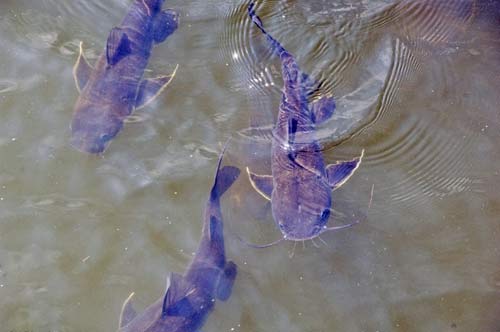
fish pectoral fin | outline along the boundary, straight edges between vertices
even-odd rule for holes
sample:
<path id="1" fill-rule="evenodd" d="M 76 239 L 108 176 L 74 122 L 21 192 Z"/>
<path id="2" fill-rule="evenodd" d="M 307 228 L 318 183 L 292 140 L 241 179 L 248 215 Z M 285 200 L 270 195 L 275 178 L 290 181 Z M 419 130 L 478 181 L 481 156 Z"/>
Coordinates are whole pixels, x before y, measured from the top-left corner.
<path id="1" fill-rule="evenodd" d="M 114 65 L 122 59 L 131 53 L 131 48 L 130 41 L 127 35 L 123 29 L 116 27 L 111 30 L 111 31 L 108 37 L 107 42 L 106 51 L 107 63 L 110 65 Z"/>
<path id="2" fill-rule="evenodd" d="M 83 50 L 83 42 L 80 42 L 79 49 L 79 55 L 77 60 L 73 68 L 73 74 L 76 86 L 79 92 L 84 88 L 90 77 L 93 70 L 93 68 L 88 62 L 84 55 Z"/>
<path id="3" fill-rule="evenodd" d="M 334 98 L 330 96 L 323 96 L 323 97 L 311 103 L 310 107 L 312 114 L 314 118 L 313 120 L 317 125 L 324 122 L 331 118 L 334 113 L 336 106 Z"/>
<path id="4" fill-rule="evenodd" d="M 161 94 L 161 93 L 168 85 L 174 77 L 178 68 L 178 64 L 172 74 L 158 77 L 145 79 L 140 82 L 135 103 L 135 108 L 139 109 L 144 107 L 150 103 L 157 97 Z"/>
<path id="5" fill-rule="evenodd" d="M 158 14 L 155 19 L 153 23 L 153 36 L 155 43 L 161 43 L 169 36 L 178 28 L 178 19 L 179 17 L 178 13 L 171 9 L 167 9 Z"/>
<path id="6" fill-rule="evenodd" d="M 131 322 L 137 315 L 136 311 L 135 310 L 132 305 L 132 298 L 134 295 L 133 291 L 129 296 L 124 302 L 122 308 L 119 321 L 119 328 L 121 328 L 125 326 Z"/>
<path id="7" fill-rule="evenodd" d="M 359 166 L 361 162 L 364 155 L 364 151 L 363 149 L 360 156 L 348 161 L 343 161 L 328 165 L 326 168 L 326 172 L 328 183 L 331 187 L 333 191 L 338 188 L 344 184 L 353 174 Z"/>
<path id="8" fill-rule="evenodd" d="M 273 177 L 270 175 L 259 175 L 251 172 L 248 167 L 246 168 L 250 183 L 255 190 L 266 199 L 270 201 L 273 189 Z"/>
<path id="9" fill-rule="evenodd" d="M 231 166 L 225 166 L 219 169 L 218 168 L 215 178 L 214 184 L 212 188 L 210 197 L 212 201 L 219 199 L 232 185 L 236 180 L 239 177 L 240 171 L 237 167 Z"/>
<path id="10" fill-rule="evenodd" d="M 187 297 L 188 294 L 195 290 L 190 283 L 186 282 L 182 275 L 175 273 L 171 273 L 169 281 L 169 285 L 167 290 L 163 301 L 162 312 L 162 317 L 171 316 L 189 316 L 194 310 L 192 306 Z"/>
<path id="11" fill-rule="evenodd" d="M 219 282 L 217 286 L 216 297 L 222 301 L 226 301 L 230 296 L 232 292 L 233 285 L 237 275 L 237 266 L 234 262 L 230 261 L 225 264 L 224 270 L 220 278 Z"/>

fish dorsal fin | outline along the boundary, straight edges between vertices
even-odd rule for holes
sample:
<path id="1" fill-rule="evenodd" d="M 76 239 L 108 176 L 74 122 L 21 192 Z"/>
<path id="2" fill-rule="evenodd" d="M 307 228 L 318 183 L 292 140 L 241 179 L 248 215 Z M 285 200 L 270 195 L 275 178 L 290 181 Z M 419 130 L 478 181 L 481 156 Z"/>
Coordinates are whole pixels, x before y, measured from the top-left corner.
<path id="1" fill-rule="evenodd" d="M 79 49 L 79 55 L 73 69 L 73 74 L 76 86 L 79 92 L 84 88 L 90 77 L 93 70 L 93 68 L 88 62 L 84 55 L 83 50 L 83 44 L 84 43 L 80 42 Z"/>
<path id="2" fill-rule="evenodd" d="M 135 108 L 139 109 L 144 107 L 156 99 L 169 84 L 174 77 L 178 68 L 178 64 L 172 74 L 168 75 L 160 76 L 155 78 L 151 78 L 145 79 L 140 82 L 135 103 Z"/>
<path id="3" fill-rule="evenodd" d="M 270 175 L 259 175 L 251 172 L 247 166 L 246 170 L 251 184 L 254 189 L 262 196 L 266 199 L 270 201 L 273 189 L 273 177 Z"/>
<path id="4" fill-rule="evenodd" d="M 106 51 L 107 63 L 110 65 L 114 65 L 122 59 L 131 53 L 131 48 L 130 41 L 127 35 L 123 29 L 116 27 L 111 30 L 111 31 L 108 37 Z"/>
<path id="5" fill-rule="evenodd" d="M 176 273 L 172 273 L 170 277 L 169 287 L 168 288 L 165 295 L 162 308 L 162 317 L 164 318 L 168 316 L 181 316 L 186 317 L 191 315 L 194 311 L 194 309 L 189 301 L 187 296 L 195 290 L 190 283 L 186 282 L 182 276 Z"/>
<path id="6" fill-rule="evenodd" d="M 155 43 L 160 43 L 164 41 L 169 36 L 178 28 L 178 20 L 179 16 L 178 13 L 170 9 L 166 9 L 168 10 L 163 11 L 156 16 L 153 25 L 153 36 Z"/>
<path id="7" fill-rule="evenodd" d="M 313 120 L 316 124 L 320 124 L 326 121 L 331 118 L 334 113 L 336 106 L 334 98 L 329 96 L 325 96 L 313 102 L 310 104 Z"/>
<path id="8" fill-rule="evenodd" d="M 239 177 L 240 171 L 237 167 L 231 166 L 225 166 L 219 169 L 218 169 L 215 177 L 214 184 L 211 191 L 211 200 L 215 200 L 220 198 L 231 186 L 238 177 Z"/>
<path id="9" fill-rule="evenodd" d="M 132 298 L 134 295 L 133 291 L 129 296 L 124 302 L 122 308 L 119 321 L 119 328 L 121 328 L 125 326 L 131 322 L 137 315 L 137 314 L 135 310 L 132 305 Z"/>
<path id="10" fill-rule="evenodd" d="M 288 122 L 288 138 L 286 143 L 291 144 L 295 142 L 295 136 L 298 130 L 298 122 L 296 118 L 290 117 L 290 118 Z"/>
<path id="11" fill-rule="evenodd" d="M 363 149 L 360 156 L 348 161 L 341 161 L 334 164 L 331 164 L 326 167 L 326 172 L 328 183 L 333 191 L 341 186 L 352 176 L 359 166 L 364 155 L 364 151 Z"/>

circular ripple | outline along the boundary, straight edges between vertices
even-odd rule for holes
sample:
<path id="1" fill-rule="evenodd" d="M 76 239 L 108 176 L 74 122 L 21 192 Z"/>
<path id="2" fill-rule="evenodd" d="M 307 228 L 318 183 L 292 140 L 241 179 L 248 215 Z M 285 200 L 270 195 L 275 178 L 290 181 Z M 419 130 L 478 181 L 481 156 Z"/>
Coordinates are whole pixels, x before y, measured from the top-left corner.
<path id="1" fill-rule="evenodd" d="M 417 48 L 432 52 L 436 52 L 436 48 L 444 47 L 459 40 L 464 34 L 474 20 L 479 10 L 478 0 L 407 0 L 405 1 L 399 1 L 381 10 L 367 19 L 366 24 L 364 28 L 372 30 L 376 29 L 389 31 L 394 35 Z"/>
<path id="2" fill-rule="evenodd" d="M 446 128 L 446 122 L 431 122 L 415 116 L 409 116 L 394 126 L 387 138 L 376 146 L 370 148 L 369 156 L 364 159 L 365 165 L 387 169 L 396 169 L 402 172 L 401 180 L 378 186 L 377 191 L 381 196 L 389 197 L 391 202 L 402 203 L 410 205 L 417 205 L 425 202 L 431 198 L 442 198 L 449 195 L 470 190 L 476 186 L 477 180 L 471 177 L 472 171 L 468 158 L 476 143 L 476 135 L 458 137 L 451 127 Z"/>
<path id="3" fill-rule="evenodd" d="M 433 0 L 420 0 L 418 1 L 404 1 L 397 5 L 394 11 L 395 23 L 396 31 L 410 39 L 417 39 L 433 45 L 449 42 L 464 32 L 469 27 L 472 20 L 475 15 L 476 7 L 476 0 L 443 0 L 439 1 Z"/>
<path id="4" fill-rule="evenodd" d="M 364 28 L 364 22 L 360 20 L 352 22 L 341 20 L 329 25 L 310 25 L 308 17 L 301 16 L 302 12 L 297 6 L 278 2 L 267 2 L 257 6 L 256 10 L 263 21 L 266 28 L 295 58 L 302 70 L 310 75 L 322 87 L 310 99 L 314 101 L 324 95 L 333 95 L 337 101 L 337 111 L 332 119 L 320 127 L 314 135 L 304 137 L 305 142 L 315 139 L 322 143 L 337 142 L 358 129 L 366 122 L 362 119 L 373 117 L 372 113 L 377 112 L 378 100 L 389 70 L 391 46 L 386 41 L 380 44 L 370 43 L 370 31 Z M 274 123 L 283 84 L 279 60 L 272 53 L 262 33 L 254 27 L 247 13 L 247 5 L 242 5 L 233 8 L 226 16 L 227 25 L 221 34 L 221 43 L 220 56 L 232 70 L 231 90 L 247 93 L 251 104 L 250 127 L 264 127 L 244 131 L 244 135 L 259 139 L 269 137 L 268 128 Z M 264 133 L 263 137 L 259 137 L 258 133 Z"/>

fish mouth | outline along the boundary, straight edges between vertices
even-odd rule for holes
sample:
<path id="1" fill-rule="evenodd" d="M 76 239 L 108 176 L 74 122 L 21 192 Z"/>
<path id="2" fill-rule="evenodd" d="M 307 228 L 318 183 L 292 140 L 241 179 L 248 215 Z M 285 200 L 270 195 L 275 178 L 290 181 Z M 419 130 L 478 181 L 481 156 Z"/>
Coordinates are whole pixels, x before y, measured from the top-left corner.
<path id="1" fill-rule="evenodd" d="M 82 137 L 72 137 L 70 141 L 70 146 L 75 149 L 81 152 L 92 154 L 99 154 L 103 153 L 106 148 L 106 144 L 98 144 L 94 143 L 89 144 L 86 140 L 81 138 Z"/>
<path id="2" fill-rule="evenodd" d="M 341 230 L 342 229 L 349 228 L 359 223 L 359 220 L 354 221 L 354 222 L 347 224 L 337 226 L 333 226 L 329 227 L 325 225 L 323 226 L 315 226 L 313 233 L 311 235 L 302 237 L 303 236 L 298 236 L 287 233 L 282 232 L 284 241 L 285 240 L 296 241 L 303 241 L 312 240 L 319 236 L 320 235 L 326 232 L 333 231 Z"/>
<path id="3" fill-rule="evenodd" d="M 287 234 L 283 234 L 283 236 L 284 240 L 293 241 L 304 241 L 311 240 L 317 237 L 322 233 L 320 232 L 309 236 L 303 237 L 295 236 L 291 236 Z"/>

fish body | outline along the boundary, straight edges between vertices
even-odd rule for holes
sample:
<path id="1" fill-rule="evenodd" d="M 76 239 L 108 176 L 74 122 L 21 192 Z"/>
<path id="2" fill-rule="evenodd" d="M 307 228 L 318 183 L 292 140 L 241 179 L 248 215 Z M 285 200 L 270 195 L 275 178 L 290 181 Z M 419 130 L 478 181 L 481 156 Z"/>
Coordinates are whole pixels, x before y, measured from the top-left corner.
<path id="1" fill-rule="evenodd" d="M 239 169 L 231 166 L 220 167 L 222 154 L 217 167 L 214 184 L 205 210 L 202 234 L 199 246 L 191 263 L 184 275 L 175 273 L 171 274 L 165 295 L 147 308 L 139 316 L 134 310 L 131 303 L 132 294 L 124 303 L 120 320 L 118 332 L 198 332 L 208 316 L 214 308 L 216 300 L 226 301 L 230 296 L 237 273 L 237 267 L 234 262 L 226 260 L 223 232 L 223 223 L 220 205 L 220 197 L 229 188 L 239 175 Z"/>
<path id="2" fill-rule="evenodd" d="M 152 101 L 170 82 L 175 74 L 175 70 L 172 74 L 152 78 L 142 79 L 154 44 L 161 43 L 178 28 L 178 15 L 175 11 L 161 9 L 164 0 L 134 0 L 120 25 L 112 29 L 108 37 L 105 51 L 99 57 L 94 67 L 84 58 L 82 44 L 80 44 L 80 54 L 73 71 L 76 84 L 80 94 L 74 108 L 74 114 L 71 125 L 71 145 L 77 149 L 89 153 L 102 153 L 110 142 L 121 130 L 125 120 L 135 109 L 140 108 Z"/>
<path id="3" fill-rule="evenodd" d="M 276 123 L 273 129 L 271 153 L 271 175 L 259 175 L 247 170 L 251 184 L 260 194 L 271 201 L 273 217 L 286 240 L 302 240 L 311 239 L 328 229 L 326 225 L 329 219 L 332 201 L 332 191 L 344 183 L 359 166 L 362 156 L 351 160 L 329 165 L 325 164 L 320 146 L 314 136 L 317 125 L 327 120 L 334 114 L 335 102 L 332 96 L 325 96 L 313 102 L 308 99 L 317 90 L 319 85 L 300 69 L 294 57 L 275 39 L 264 29 L 261 19 L 257 16 L 252 2 L 248 9 L 250 18 L 266 37 L 273 51 L 280 59 L 284 85 Z"/>

